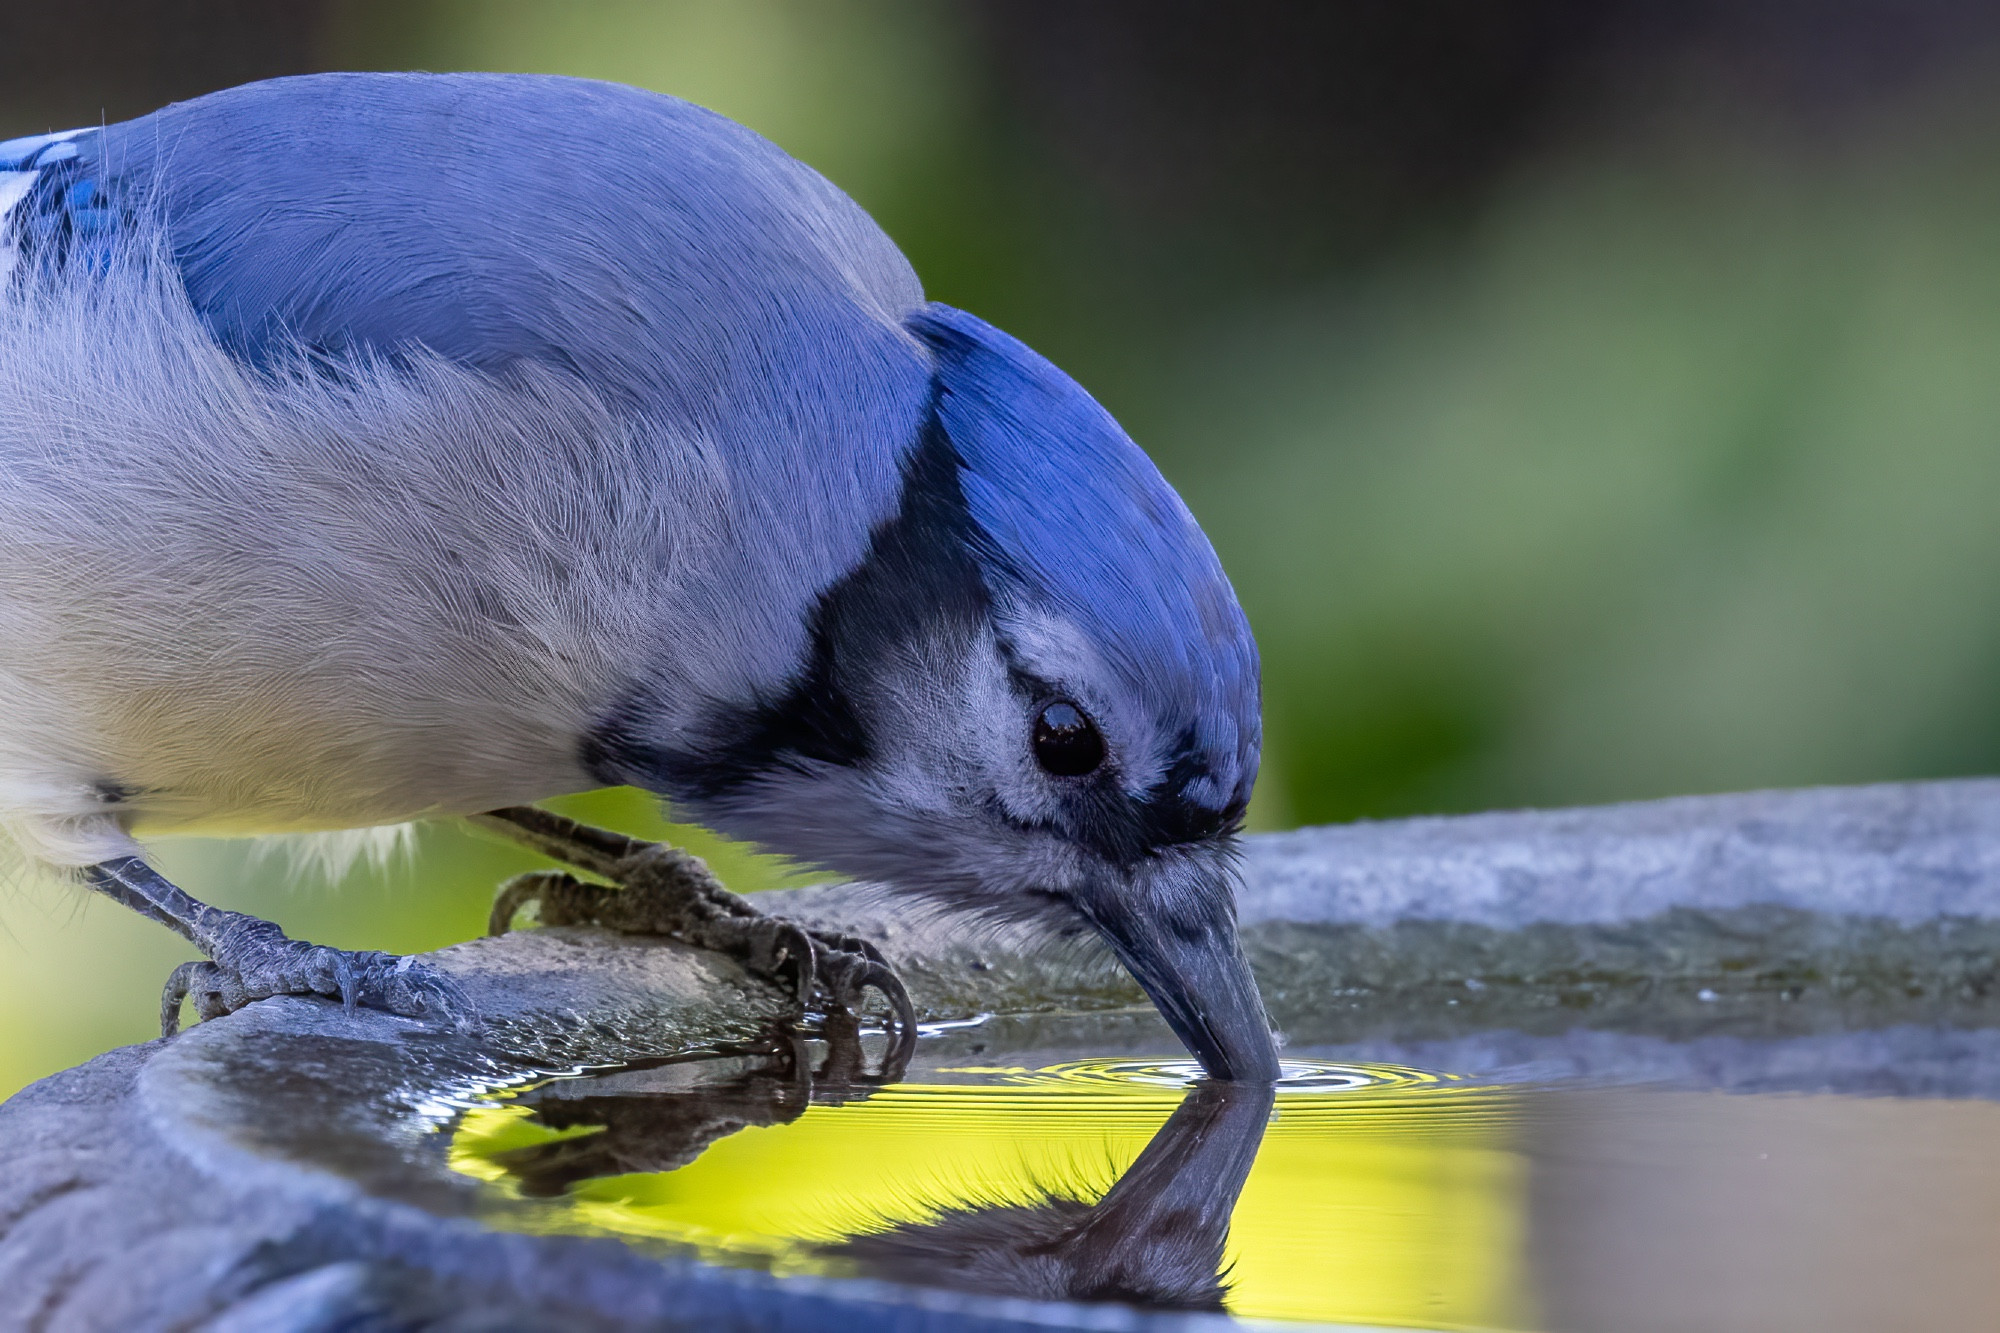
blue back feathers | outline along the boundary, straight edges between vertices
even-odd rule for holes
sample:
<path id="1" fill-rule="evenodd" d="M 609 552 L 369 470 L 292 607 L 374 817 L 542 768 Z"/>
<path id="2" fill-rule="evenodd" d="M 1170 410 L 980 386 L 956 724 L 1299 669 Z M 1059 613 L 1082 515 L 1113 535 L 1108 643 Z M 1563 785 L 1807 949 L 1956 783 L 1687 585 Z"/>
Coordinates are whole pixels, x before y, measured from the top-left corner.
<path id="1" fill-rule="evenodd" d="M 1000 608 L 1048 604 L 1085 629 L 1114 671 L 1162 725 L 1178 732 L 1180 773 L 1168 775 L 1178 797 L 1237 817 L 1247 801 L 1260 745 L 1258 662 L 1254 639 L 1213 549 L 1183 502 L 1112 417 L 1070 377 L 1024 344 L 967 313 L 932 304 L 909 322 L 936 355 L 940 415 L 963 464 L 961 482 L 972 518 L 981 530 L 986 581 Z"/>
<path id="2" fill-rule="evenodd" d="M 385 354 L 416 343 L 452 360 L 490 370 L 528 359 L 580 371 L 599 393 L 635 406 L 685 411 L 717 386 L 741 387 L 746 367 L 730 360 L 767 357 L 771 341 L 850 337 L 857 313 L 890 324 L 922 299 L 908 265 L 864 213 L 830 184 L 748 129 L 687 102 L 619 85 L 541 76 L 342 74 L 279 79 L 225 91 L 108 128 L 83 155 L 129 208 L 152 212 L 164 229 L 191 300 L 222 345 L 261 366 L 297 346 L 337 355 L 359 348 Z"/>

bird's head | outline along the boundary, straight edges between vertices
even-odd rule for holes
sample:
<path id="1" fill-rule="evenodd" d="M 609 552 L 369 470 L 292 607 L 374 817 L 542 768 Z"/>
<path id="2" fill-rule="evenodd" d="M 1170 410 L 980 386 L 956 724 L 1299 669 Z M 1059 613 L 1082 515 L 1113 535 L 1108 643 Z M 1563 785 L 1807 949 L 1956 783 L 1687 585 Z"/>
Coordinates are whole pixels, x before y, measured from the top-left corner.
<path id="1" fill-rule="evenodd" d="M 929 305 L 908 322 L 934 361 L 930 402 L 905 463 L 898 511 L 875 528 L 866 557 L 815 599 L 806 656 L 783 696 L 722 711 L 704 736 L 679 741 L 672 755 L 599 755 L 602 772 L 670 774 L 661 785 L 690 814 L 781 851 L 957 908 L 1102 936 L 1213 1078 L 1264 1082 L 1278 1072 L 1268 1020 L 1236 936 L 1234 842 L 1256 775 L 1260 742 L 1258 662 L 1252 635 L 1213 551 L 1185 505 L 1111 417 L 1069 377 L 1019 342 L 962 311 Z"/>

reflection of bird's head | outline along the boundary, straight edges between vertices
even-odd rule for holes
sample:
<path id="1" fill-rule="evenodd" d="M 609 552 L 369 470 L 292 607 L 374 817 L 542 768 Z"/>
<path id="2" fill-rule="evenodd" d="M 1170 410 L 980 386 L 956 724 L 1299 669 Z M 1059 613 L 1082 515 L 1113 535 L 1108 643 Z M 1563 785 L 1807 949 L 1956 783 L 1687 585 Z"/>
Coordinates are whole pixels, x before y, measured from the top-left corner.
<path id="1" fill-rule="evenodd" d="M 1270 1089 L 1208 1083 L 1193 1091 L 1108 1193 L 1095 1204 L 1055 1196 L 1039 1203 L 955 1208 L 929 1220 L 898 1224 L 827 1247 L 826 1254 L 856 1263 L 872 1275 L 915 1284 L 942 1285 L 998 1295 L 1074 1300 L 1105 1300 L 1175 1310 L 1221 1310 L 1227 1288 L 1221 1265 L 1230 1216 L 1256 1154 L 1273 1101 Z"/>

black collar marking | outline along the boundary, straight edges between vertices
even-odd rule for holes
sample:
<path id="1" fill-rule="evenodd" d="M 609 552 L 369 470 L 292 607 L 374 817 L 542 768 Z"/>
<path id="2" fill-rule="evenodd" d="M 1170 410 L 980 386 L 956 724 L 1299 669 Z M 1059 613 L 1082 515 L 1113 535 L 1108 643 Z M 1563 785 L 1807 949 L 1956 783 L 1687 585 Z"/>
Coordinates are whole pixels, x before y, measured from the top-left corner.
<path id="1" fill-rule="evenodd" d="M 807 661 L 780 696 L 720 710 L 702 727 L 709 743 L 671 749 L 646 735 L 647 697 L 643 690 L 599 724 L 585 742 L 584 761 L 590 773 L 606 782 L 631 782 L 697 804 L 746 784 L 776 769 L 809 763 L 859 765 L 872 751 L 854 700 L 868 688 L 872 666 L 914 642 L 974 634 L 988 616 L 987 592 L 970 551 L 973 524 L 959 480 L 960 459 L 933 406 L 905 463 L 898 513 L 875 528 L 864 560 L 823 592 L 811 613 Z"/>

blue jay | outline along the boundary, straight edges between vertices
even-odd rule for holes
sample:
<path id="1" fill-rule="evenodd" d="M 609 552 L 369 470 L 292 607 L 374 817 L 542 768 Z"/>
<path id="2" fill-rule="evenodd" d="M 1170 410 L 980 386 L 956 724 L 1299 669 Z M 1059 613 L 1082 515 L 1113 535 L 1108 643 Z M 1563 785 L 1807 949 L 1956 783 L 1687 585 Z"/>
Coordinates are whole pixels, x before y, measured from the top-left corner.
<path id="1" fill-rule="evenodd" d="M 407 1014 L 465 1017 L 449 977 L 412 960 L 294 942 L 269 923 L 203 905 L 150 868 L 139 839 L 160 832 L 257 835 L 475 816 L 623 889 L 548 871 L 512 886 L 497 917 L 536 897 L 544 917 L 669 930 L 845 1004 L 866 984 L 901 993 L 872 946 L 771 920 L 721 890 L 690 857 L 560 821 L 530 803 L 607 784 L 637 784 L 718 830 L 955 911 L 1101 935 L 1214 1078 L 1275 1078 L 1275 1043 L 1235 931 L 1233 843 L 1255 778 L 1260 741 L 1257 651 L 1224 572 L 1186 507 L 1109 415 L 1053 364 L 973 315 L 925 300 L 908 262 L 865 213 L 824 179 L 744 128 L 684 101 L 616 85 L 543 76 L 346 74 L 277 79 L 209 95 L 124 124 L 0 143 L 0 827 L 17 848 L 184 934 L 204 955 L 169 983 L 167 1029 L 187 996 L 208 1016 L 271 994 L 318 994 Z"/>

